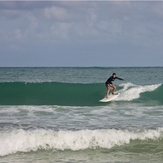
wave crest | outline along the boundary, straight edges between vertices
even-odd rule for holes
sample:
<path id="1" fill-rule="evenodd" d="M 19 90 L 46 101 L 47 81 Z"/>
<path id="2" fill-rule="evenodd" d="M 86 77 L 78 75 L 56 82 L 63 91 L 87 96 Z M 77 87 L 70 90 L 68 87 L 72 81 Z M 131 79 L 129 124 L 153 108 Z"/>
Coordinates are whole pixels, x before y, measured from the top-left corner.
<path id="1" fill-rule="evenodd" d="M 120 90 L 121 94 L 116 100 L 117 101 L 132 101 L 132 100 L 140 98 L 140 94 L 146 92 L 151 92 L 155 90 L 162 85 L 160 84 L 148 85 L 144 86 L 136 85 L 131 83 L 128 83 L 124 84 L 119 85 L 124 88 L 121 91 Z"/>

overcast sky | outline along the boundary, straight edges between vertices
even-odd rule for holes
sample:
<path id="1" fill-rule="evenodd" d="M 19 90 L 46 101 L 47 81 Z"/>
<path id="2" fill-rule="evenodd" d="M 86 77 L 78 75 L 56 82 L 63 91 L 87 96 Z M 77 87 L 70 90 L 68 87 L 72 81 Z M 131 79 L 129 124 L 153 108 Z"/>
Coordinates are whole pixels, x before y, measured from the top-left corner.
<path id="1" fill-rule="evenodd" d="M 110 67 L 131 66 L 163 66 L 163 1 L 155 2 L 143 2 L 121 1 L 95 2 L 91 1 L 87 2 L 76 1 L 70 2 L 66 1 L 42 2 L 37 1 L 21 2 L 8 2 L 0 1 L 0 67 L 25 66 L 50 66 L 54 67 L 59 66 L 105 66 Z"/>

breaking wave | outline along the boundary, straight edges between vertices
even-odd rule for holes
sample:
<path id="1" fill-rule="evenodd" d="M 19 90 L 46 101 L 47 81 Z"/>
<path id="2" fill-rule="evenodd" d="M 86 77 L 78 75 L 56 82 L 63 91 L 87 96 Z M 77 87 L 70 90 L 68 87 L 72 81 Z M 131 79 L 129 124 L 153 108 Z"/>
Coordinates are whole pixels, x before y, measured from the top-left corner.
<path id="1" fill-rule="evenodd" d="M 145 140 L 148 145 L 149 143 L 153 141 L 161 141 L 163 137 L 163 128 L 159 128 L 155 130 L 134 131 L 124 130 L 107 129 L 99 130 L 90 130 L 68 131 L 58 131 L 39 129 L 26 131 L 22 129 L 16 129 L 8 131 L 1 131 L 0 134 L 0 142 L 1 146 L 0 151 L 0 156 L 3 156 L 19 152 L 27 152 L 41 150 L 59 150 L 63 151 L 66 150 L 79 151 L 77 150 L 96 149 L 101 148 L 110 149 L 116 147 L 122 146 L 126 144 L 131 144 L 132 146 L 132 141 L 134 141 L 138 140 L 144 142 Z"/>

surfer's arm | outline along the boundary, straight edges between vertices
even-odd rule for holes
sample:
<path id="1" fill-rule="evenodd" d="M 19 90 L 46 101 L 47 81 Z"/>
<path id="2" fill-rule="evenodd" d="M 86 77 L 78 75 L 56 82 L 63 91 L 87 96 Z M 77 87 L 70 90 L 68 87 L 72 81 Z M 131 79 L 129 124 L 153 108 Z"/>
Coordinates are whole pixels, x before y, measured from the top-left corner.
<path id="1" fill-rule="evenodd" d="M 124 80 L 124 79 L 117 77 L 116 78 L 116 79 L 123 80 Z"/>

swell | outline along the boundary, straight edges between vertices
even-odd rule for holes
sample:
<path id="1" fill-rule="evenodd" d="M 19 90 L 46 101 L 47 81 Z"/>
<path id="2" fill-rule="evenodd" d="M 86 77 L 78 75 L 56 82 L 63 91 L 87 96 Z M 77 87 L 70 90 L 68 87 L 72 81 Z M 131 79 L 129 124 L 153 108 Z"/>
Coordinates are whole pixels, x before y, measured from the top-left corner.
<path id="1" fill-rule="evenodd" d="M 98 101 L 105 96 L 105 88 L 104 84 L 90 84 L 68 83 L 50 82 L 36 83 L 14 82 L 5 82 L 0 84 L 0 105 L 47 105 L 82 106 L 90 106 L 103 105 Z M 158 104 L 162 105 L 163 103 L 162 99 L 163 85 L 159 84 L 144 86 L 135 85 L 131 83 L 127 83 L 116 87 L 118 88 L 116 90 L 121 92 L 120 96 L 115 101 L 134 101 L 139 100 L 144 101 L 148 103 L 151 100 L 155 100 Z"/>

